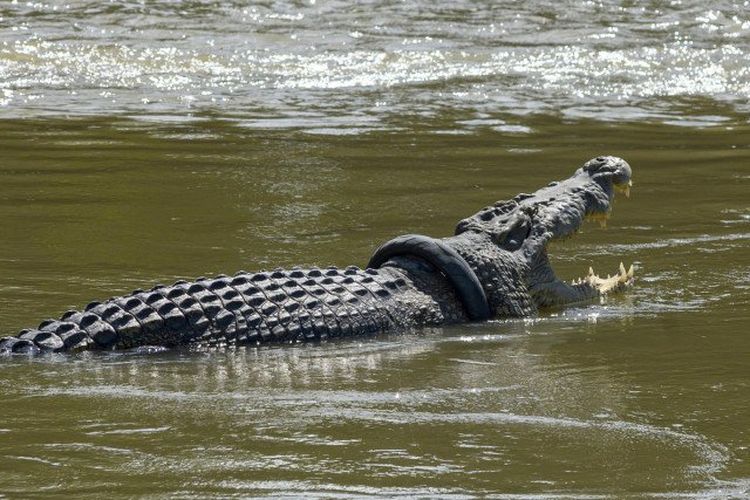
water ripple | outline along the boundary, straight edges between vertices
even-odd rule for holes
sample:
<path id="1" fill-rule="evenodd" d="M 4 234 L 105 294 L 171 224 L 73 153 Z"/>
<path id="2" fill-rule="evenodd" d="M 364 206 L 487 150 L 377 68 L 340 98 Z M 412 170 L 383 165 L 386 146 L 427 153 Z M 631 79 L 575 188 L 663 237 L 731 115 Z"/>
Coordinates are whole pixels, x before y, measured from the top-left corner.
<path id="1" fill-rule="evenodd" d="M 288 3 L 250 7 L 235 3 L 99 7 L 97 3 L 84 1 L 62 7 L 43 3 L 15 4 L 0 13 L 0 107 L 7 116 L 127 114 L 159 120 L 187 119 L 205 113 L 226 115 L 253 127 L 316 129 L 320 133 L 366 133 L 370 127 L 394 129 L 399 118 L 458 109 L 516 115 L 539 111 L 606 120 L 649 119 L 689 126 L 715 126 L 727 122 L 729 117 L 706 114 L 684 118 L 683 100 L 698 97 L 719 101 L 746 113 L 750 87 L 747 45 L 741 42 L 750 32 L 749 9 L 721 1 L 708 10 L 696 1 L 654 10 L 602 4 L 594 15 L 584 4 L 514 6 L 459 3 L 450 9 L 421 2 L 377 5 L 374 10 L 328 3 L 324 5 Z M 523 133 L 527 130 L 500 124 L 500 133 Z M 313 110 L 318 116 L 312 125 L 301 116 Z M 674 106 L 665 105 L 664 98 L 675 98 Z"/>

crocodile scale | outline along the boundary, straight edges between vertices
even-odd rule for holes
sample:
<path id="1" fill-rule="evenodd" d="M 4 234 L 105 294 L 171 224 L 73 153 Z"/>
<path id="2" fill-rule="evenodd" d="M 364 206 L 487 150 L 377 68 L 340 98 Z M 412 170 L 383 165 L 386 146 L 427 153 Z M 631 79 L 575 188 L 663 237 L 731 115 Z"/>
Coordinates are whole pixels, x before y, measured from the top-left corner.
<path id="1" fill-rule="evenodd" d="M 255 344 L 305 341 L 374 333 L 419 325 L 441 324 L 449 320 L 460 321 L 463 315 L 458 308 L 443 306 L 419 289 L 426 287 L 442 287 L 447 295 L 451 294 L 448 285 L 437 283 L 421 283 L 419 276 L 410 276 L 408 270 L 392 268 L 362 270 L 353 266 L 342 270 L 335 268 L 292 269 L 253 273 L 241 272 L 232 277 L 200 278 L 193 282 L 179 281 L 171 286 L 159 285 L 148 291 L 136 291 L 129 295 L 91 303 L 82 311 L 69 310 L 60 319 L 43 321 L 37 329 L 21 331 L 18 336 L 2 339 L 3 347 L 14 352 L 45 351 L 78 351 L 92 349 L 125 349 L 148 345 L 173 346 L 184 344 L 218 345 L 223 344 Z"/>

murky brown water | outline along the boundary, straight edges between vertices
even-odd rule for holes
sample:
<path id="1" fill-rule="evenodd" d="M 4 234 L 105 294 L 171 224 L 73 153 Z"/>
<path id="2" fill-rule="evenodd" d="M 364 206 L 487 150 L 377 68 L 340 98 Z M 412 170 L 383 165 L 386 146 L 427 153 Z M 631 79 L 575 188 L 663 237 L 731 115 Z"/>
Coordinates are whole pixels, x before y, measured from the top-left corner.
<path id="1" fill-rule="evenodd" d="M 607 230 L 588 224 L 582 233 L 552 250 L 560 276 L 575 277 L 589 267 L 613 271 L 620 260 L 636 263 L 639 279 L 634 292 L 606 303 L 565 310 L 530 321 L 502 321 L 365 340 L 329 342 L 322 345 L 203 353 L 175 352 L 149 356 L 121 355 L 70 356 L 1 360 L 0 491 L 24 494 L 45 489 L 64 494 L 175 494 L 183 496 L 342 494 L 472 495 L 494 492 L 572 496 L 686 492 L 747 494 L 748 482 L 748 299 L 750 295 L 750 208 L 748 202 L 750 130 L 737 119 L 733 128 L 679 128 L 654 124 L 625 125 L 529 119 L 531 133 L 510 135 L 481 130 L 469 135 L 442 135 L 423 130 L 346 137 L 243 130 L 214 122 L 182 127 L 107 121 L 11 121 L 0 124 L 4 161 L 0 176 L 2 330 L 7 333 L 90 300 L 181 277 L 295 264 L 363 264 L 379 241 L 406 232 L 448 235 L 457 219 L 488 203 L 569 175 L 581 160 L 603 152 L 625 156 L 635 168 L 635 186 L 631 200 L 618 199 Z"/>
<path id="2" fill-rule="evenodd" d="M 607 230 L 588 224 L 579 235 L 549 250 L 559 276 L 572 279 L 589 269 L 613 272 L 621 260 L 636 265 L 638 282 L 632 293 L 600 303 L 547 313 L 536 319 L 492 322 L 316 345 L 206 352 L 175 351 L 151 355 L 95 354 L 0 359 L 0 495 L 210 497 L 351 497 L 382 496 L 540 498 L 744 498 L 750 496 L 750 336 L 750 123 L 748 119 L 750 8 L 740 2 L 684 2 L 453 3 L 450 8 L 423 2 L 363 5 L 321 1 L 247 6 L 240 2 L 27 2 L 0 5 L 0 336 L 94 300 L 174 279 L 292 265 L 364 264 L 378 243 L 405 232 L 450 235 L 457 221 L 487 204 L 568 176 L 584 161 L 601 153 L 622 156 L 634 167 L 632 199 L 618 198 Z"/>

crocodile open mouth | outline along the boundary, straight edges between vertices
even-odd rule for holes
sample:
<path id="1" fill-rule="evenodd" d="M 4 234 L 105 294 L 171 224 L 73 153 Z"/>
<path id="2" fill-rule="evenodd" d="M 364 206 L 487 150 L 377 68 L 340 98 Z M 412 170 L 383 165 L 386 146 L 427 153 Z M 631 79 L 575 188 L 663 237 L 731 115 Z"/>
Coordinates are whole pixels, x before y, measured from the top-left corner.
<path id="1" fill-rule="evenodd" d="M 533 208 L 535 223 L 544 229 L 542 243 L 531 257 L 531 268 L 528 284 L 531 293 L 539 307 L 548 307 L 591 300 L 624 290 L 633 284 L 635 272 L 633 264 L 627 268 L 622 262 L 614 274 L 600 275 L 590 267 L 585 275 L 569 281 L 559 280 L 548 260 L 547 247 L 551 241 L 566 239 L 574 235 L 586 220 L 596 222 L 606 228 L 616 191 L 629 198 L 632 183 L 630 166 L 622 159 L 611 157 L 600 157 L 588 163 L 572 177 L 537 191 L 532 199 L 524 200 Z"/>
<path id="2" fill-rule="evenodd" d="M 606 278 L 597 274 L 592 267 L 589 267 L 588 272 L 585 276 L 574 279 L 570 282 L 571 286 L 575 287 L 592 289 L 602 295 L 618 291 L 633 284 L 635 272 L 633 264 L 626 268 L 622 261 L 620 262 L 619 269 L 613 274 L 608 274 Z M 610 216 L 611 210 L 604 212 L 597 212 L 587 215 L 585 219 L 589 221 L 597 221 L 602 228 L 606 228 L 608 220 Z M 622 185 L 614 184 L 615 190 L 624 194 L 626 198 L 630 198 L 630 192 L 632 185 L 632 180 L 628 180 L 628 182 Z"/>

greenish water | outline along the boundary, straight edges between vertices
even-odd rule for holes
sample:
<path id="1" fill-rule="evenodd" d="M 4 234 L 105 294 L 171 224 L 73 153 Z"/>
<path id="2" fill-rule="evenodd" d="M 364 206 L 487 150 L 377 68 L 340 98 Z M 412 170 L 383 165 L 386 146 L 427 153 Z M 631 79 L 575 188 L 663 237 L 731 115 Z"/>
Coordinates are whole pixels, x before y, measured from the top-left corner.
<path id="1" fill-rule="evenodd" d="M 638 280 L 633 292 L 610 301 L 546 314 L 530 321 L 498 321 L 363 340 L 333 341 L 318 345 L 199 353 L 171 352 L 154 355 L 89 355 L 0 360 L 0 490 L 10 495 L 46 491 L 60 495 L 141 494 L 189 496 L 272 495 L 389 495 L 458 496 L 495 493 L 570 497 L 648 495 L 746 496 L 749 486 L 748 384 L 750 265 L 748 251 L 750 129 L 737 118 L 731 127 L 681 128 L 664 125 L 558 121 L 529 118 L 530 134 L 505 134 L 481 129 L 470 135 L 445 135 L 417 125 L 407 133 L 323 136 L 291 131 L 259 132 L 215 122 L 176 126 L 113 120 L 7 121 L 0 124 L 3 159 L 0 180 L 2 330 L 6 334 L 87 301 L 178 278 L 296 264 L 363 264 L 377 243 L 406 231 L 445 236 L 460 218 L 491 202 L 569 175 L 580 162 L 601 152 L 623 156 L 633 164 L 635 185 L 630 199 L 618 198 L 607 229 L 588 223 L 579 235 L 550 249 L 559 275 L 572 279 L 589 268 L 613 272 L 620 261 L 636 263 Z"/>
<path id="2" fill-rule="evenodd" d="M 488 204 L 566 177 L 588 158 L 607 153 L 625 158 L 635 169 L 632 197 L 618 197 L 607 229 L 588 223 L 575 238 L 555 244 L 549 251 L 558 276 L 571 280 L 592 267 L 602 275 L 635 262 L 637 285 L 628 294 L 523 320 L 499 321 L 314 345 L 204 352 L 172 351 L 149 355 L 97 354 L 0 358 L 0 497 L 268 497 L 747 498 L 750 494 L 750 336 L 750 106 L 750 9 L 747 2 L 683 0 L 647 2 L 337 2 L 107 2 L 63 1 L 0 3 L 0 337 L 87 302 L 182 278 L 293 265 L 364 265 L 377 244 L 402 233 L 451 234 L 457 221 Z"/>

